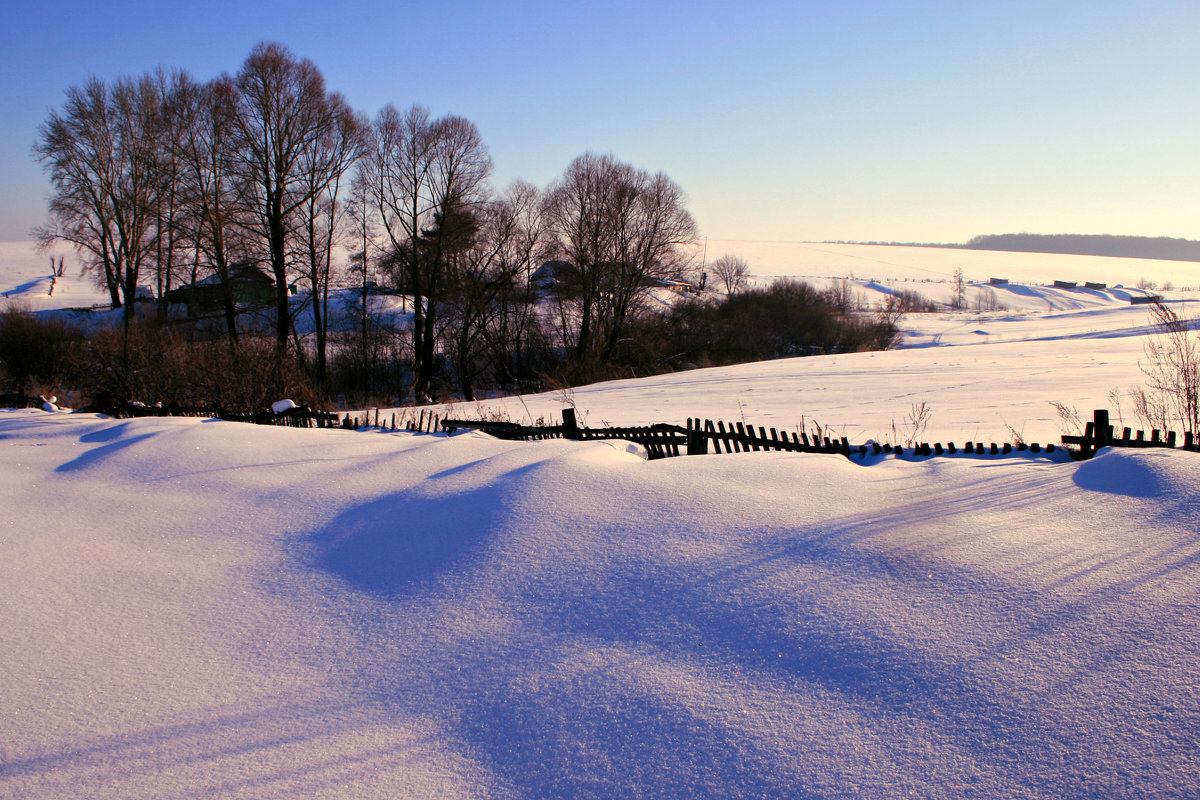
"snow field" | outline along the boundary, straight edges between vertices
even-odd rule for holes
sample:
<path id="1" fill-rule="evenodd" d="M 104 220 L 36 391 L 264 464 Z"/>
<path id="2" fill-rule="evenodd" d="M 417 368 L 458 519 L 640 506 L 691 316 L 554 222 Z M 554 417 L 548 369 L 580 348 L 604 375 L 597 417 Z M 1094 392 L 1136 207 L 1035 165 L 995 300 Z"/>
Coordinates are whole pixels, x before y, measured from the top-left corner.
<path id="1" fill-rule="evenodd" d="M 1029 459 L 888 461 L 864 468 L 839 457 L 758 453 L 645 461 L 624 443 L 500 442 L 476 433 L 453 437 L 281 429 L 187 419 L 121 421 L 36 411 L 0 412 L 0 553 L 6 606 L 1 652 L 0 795 L 27 797 L 892 797 L 1187 797 L 1196 786 L 1197 682 L 1200 457 L 1166 451 L 1114 451 L 1082 464 Z"/>
<path id="2" fill-rule="evenodd" d="M 914 797 L 940 798 L 1191 797 L 1200 783 L 1199 455 L 1159 450 L 1106 451 L 1089 463 L 1039 457 L 882 459 L 866 467 L 836 456 L 754 453 L 647 461 L 628 443 L 502 442 L 483 436 L 281 429 L 193 419 L 119 420 L 27 409 L 0 415 L 0 798 L 173 798 Z M 1117 425 L 1138 424 L 1109 394 L 1140 384 L 1149 316 L 1116 291 L 1051 290 L 1051 279 L 1200 284 L 1191 264 L 1129 260 L 853 246 L 743 243 L 756 276 L 786 275 L 806 252 L 805 272 L 830 281 L 853 275 L 862 292 L 913 288 L 941 300 L 955 266 L 1028 282 L 995 291 L 1009 311 L 909 315 L 905 350 L 752 363 L 436 409 L 450 414 L 556 419 L 567 404 L 591 427 L 714 418 L 792 430 L 816 422 L 854 442 L 902 440 L 912 406 L 929 404 L 925 441 L 1058 441 L 1065 428 L 1049 402 L 1111 410 Z M 34 309 L 82 305 L 61 279 L 53 297 L 34 302 L 42 263 L 0 243 L 1 289 Z M 1186 313 L 1194 294 L 1171 293 Z"/>

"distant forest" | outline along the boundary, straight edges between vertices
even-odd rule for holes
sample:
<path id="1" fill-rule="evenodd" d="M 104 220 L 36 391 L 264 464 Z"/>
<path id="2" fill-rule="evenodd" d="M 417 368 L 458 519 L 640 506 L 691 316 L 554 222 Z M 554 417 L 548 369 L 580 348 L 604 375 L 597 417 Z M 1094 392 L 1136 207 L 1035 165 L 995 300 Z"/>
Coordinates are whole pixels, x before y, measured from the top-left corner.
<path id="1" fill-rule="evenodd" d="M 1165 237 L 1062 234 L 1050 235 L 1022 233 L 975 236 L 961 247 L 968 249 L 1025 252 L 1070 254 L 1158 259 L 1181 261 L 1200 261 L 1200 241 Z"/>

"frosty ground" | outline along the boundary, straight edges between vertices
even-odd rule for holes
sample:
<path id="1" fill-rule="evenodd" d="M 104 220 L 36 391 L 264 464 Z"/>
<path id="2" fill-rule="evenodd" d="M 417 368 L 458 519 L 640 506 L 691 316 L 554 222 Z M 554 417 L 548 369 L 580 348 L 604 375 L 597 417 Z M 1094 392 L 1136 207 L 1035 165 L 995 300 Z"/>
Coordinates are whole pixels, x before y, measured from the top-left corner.
<path id="1" fill-rule="evenodd" d="M 5 620 L 0 635 L 0 797 L 370 797 L 934 797 L 938 798 L 1191 797 L 1200 783 L 1199 455 L 1164 451 L 1106 451 L 1088 463 L 1048 457 L 889 459 L 864 467 L 837 456 L 754 453 L 648 461 L 626 443 L 503 442 L 483 436 L 280 429 L 193 419 L 124 420 L 29 410 L 0 412 L 0 570 Z M 514 416 L 550 414 L 572 401 L 596 424 L 712 416 L 792 425 L 817 415 L 857 440 L 879 435 L 921 398 L 931 403 L 937 438 L 1003 440 L 1008 423 L 1045 442 L 1061 433 L 1050 399 L 1101 408 L 1111 390 L 1138 381 L 1146 312 L 1103 297 L 1080 309 L 1032 308 L 910 322 L 912 350 L 791 360 L 608 384 L 508 402 Z"/>

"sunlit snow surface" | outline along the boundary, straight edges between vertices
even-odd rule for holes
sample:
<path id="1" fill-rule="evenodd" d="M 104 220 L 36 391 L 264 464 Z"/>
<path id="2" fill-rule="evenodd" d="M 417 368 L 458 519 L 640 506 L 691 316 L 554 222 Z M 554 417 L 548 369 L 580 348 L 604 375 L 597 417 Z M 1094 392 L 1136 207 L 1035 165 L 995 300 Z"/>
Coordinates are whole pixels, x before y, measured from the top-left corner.
<path id="1" fill-rule="evenodd" d="M 183 419 L 123 421 L 37 411 L 0 412 L 0 545 L 5 611 L 0 637 L 0 795 L 15 797 L 893 797 L 1186 797 L 1194 794 L 1198 767 L 1200 455 L 1121 450 L 1081 464 L 1029 458 L 895 461 L 860 467 L 840 457 L 753 453 L 647 462 L 622 444 L 568 442 L 506 443 L 483 437 L 289 430 Z"/>
<path id="2" fill-rule="evenodd" d="M 28 409 L 0 413 L 0 797 L 29 798 L 694 798 L 1064 798 L 1193 798 L 1200 783 L 1200 454 L 1110 450 L 1083 464 L 1038 456 L 883 460 L 865 467 L 837 456 L 755 453 L 648 461 L 625 443 L 503 442 L 482 436 L 279 429 L 197 419 L 120 420 Z M 1061 434 L 1050 400 L 1103 408 L 1109 388 L 1138 382 L 1146 312 L 1109 302 L 1071 319 L 1038 311 L 940 317 L 940 344 L 895 352 L 806 358 L 601 385 L 508 402 L 512 416 L 554 414 L 573 401 L 593 424 L 725 417 L 788 427 L 804 421 L 843 426 L 854 441 L 884 437 L 916 401 L 933 407 L 930 429 L 940 440 L 1005 440 L 1005 421 L 1046 442 Z"/>

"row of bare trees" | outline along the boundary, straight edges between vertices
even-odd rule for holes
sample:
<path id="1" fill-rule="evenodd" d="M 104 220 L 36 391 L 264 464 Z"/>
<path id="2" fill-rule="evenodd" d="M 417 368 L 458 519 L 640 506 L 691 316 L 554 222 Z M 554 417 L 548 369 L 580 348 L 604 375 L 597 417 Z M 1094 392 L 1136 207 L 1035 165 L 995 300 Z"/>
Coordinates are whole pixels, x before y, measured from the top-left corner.
<path id="1" fill-rule="evenodd" d="M 582 380 L 618 359 L 650 288 L 688 276 L 696 228 L 680 188 L 663 173 L 652 174 L 607 155 L 581 155 L 544 191 L 520 181 L 497 193 L 490 184 L 492 161 L 477 127 L 462 116 L 433 117 L 426 109 L 386 107 L 371 121 L 326 87 L 318 67 L 277 43 L 256 45 L 237 73 L 201 83 L 179 69 L 107 82 L 94 78 L 67 91 L 66 102 L 45 121 L 34 151 L 52 180 L 51 223 L 38 232 L 42 242 L 70 241 L 132 323 L 139 285 L 152 281 L 164 319 L 168 291 L 206 277 L 221 287 L 224 326 L 231 355 L 250 331 L 240 330 L 234 271 L 249 265 L 265 267 L 274 281 L 273 337 L 278 360 L 298 359 L 324 387 L 329 369 L 331 290 L 338 282 L 357 285 L 358 360 L 366 371 L 380 328 L 370 310 L 369 288 L 376 278 L 390 282 L 412 308 L 411 323 L 404 328 L 411 393 L 420 401 L 448 382 L 469 399 L 483 383 L 509 386 L 529 375 L 557 370 Z M 294 316 L 310 313 L 313 341 L 301 341 Z M 340 245 L 352 253 L 344 274 L 334 256 Z M 289 297 L 293 288 L 306 289 L 301 303 Z"/>
<path id="2" fill-rule="evenodd" d="M 88 266 L 101 275 L 114 306 L 124 305 L 126 323 L 133 318 L 139 283 L 153 270 L 156 293 L 161 300 L 177 280 L 212 273 L 226 292 L 225 317 L 231 346 L 239 339 L 229 273 L 235 264 L 267 264 L 275 280 L 275 339 L 281 354 L 287 349 L 290 318 L 288 288 L 293 276 L 303 276 L 313 289 L 313 314 L 321 313 L 316 298 L 327 291 L 342 179 L 365 151 L 367 124 L 339 94 L 326 92 L 322 75 L 310 61 L 296 59 L 280 44 L 257 45 L 238 73 L 201 84 L 182 71 L 160 70 L 137 78 L 119 78 L 110 85 L 93 76 L 83 86 L 67 89 L 67 102 L 44 123 L 34 152 L 49 174 L 54 189 L 50 207 L 53 223 L 37 232 L 44 243 L 63 240 L 74 244 Z"/>

